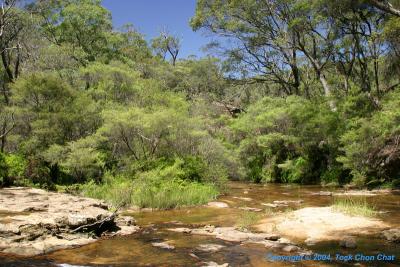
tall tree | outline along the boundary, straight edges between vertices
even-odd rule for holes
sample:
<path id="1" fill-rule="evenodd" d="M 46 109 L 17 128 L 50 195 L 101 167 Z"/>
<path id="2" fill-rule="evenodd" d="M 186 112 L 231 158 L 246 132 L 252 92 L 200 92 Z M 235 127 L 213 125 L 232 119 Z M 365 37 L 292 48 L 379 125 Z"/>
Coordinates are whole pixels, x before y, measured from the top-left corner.
<path id="1" fill-rule="evenodd" d="M 110 53 L 111 49 L 108 42 L 112 29 L 111 13 L 101 5 L 101 0 L 42 0 L 34 4 L 32 9 L 42 17 L 42 28 L 47 39 L 53 43 L 60 45 L 68 45 L 72 51 L 73 57 L 83 65 L 95 60 Z"/>
<path id="2" fill-rule="evenodd" d="M 203 28 L 224 37 L 226 37 L 231 41 L 231 45 L 225 48 L 226 55 L 235 61 L 243 62 L 247 68 L 251 69 L 254 78 L 263 81 L 271 81 L 279 85 L 283 92 L 287 95 L 300 93 L 300 85 L 301 75 L 299 65 L 299 57 L 298 50 L 292 44 L 295 38 L 295 34 L 290 26 L 291 22 L 294 18 L 290 8 L 291 1 L 258 1 L 254 0 L 246 1 L 230 1 L 198 0 L 195 15 L 191 21 L 191 25 L 194 30 Z"/>
<path id="3" fill-rule="evenodd" d="M 157 54 L 161 56 L 165 59 L 166 54 L 168 53 L 171 57 L 172 61 L 172 65 L 175 66 L 177 58 L 177 57 L 179 53 L 181 45 L 181 42 L 180 38 L 171 34 L 168 31 L 164 30 L 162 31 L 161 31 L 160 35 L 152 40 L 152 47 L 156 52 Z"/>
<path id="4" fill-rule="evenodd" d="M 17 7 L 19 1 L 15 0 L 0 1 L 1 6 L 0 15 L 0 53 L 2 66 L 1 67 L 0 74 L 2 78 L 0 81 L 0 88 L 3 99 L 0 103 L 3 103 L 0 107 L 0 151 L 2 152 L 5 147 L 7 135 L 14 129 L 15 123 L 14 114 L 10 107 L 11 103 L 10 98 L 11 94 L 9 85 L 15 81 L 20 74 L 23 60 L 26 55 L 27 41 L 29 35 L 27 29 L 30 23 L 28 14 L 24 10 Z"/>

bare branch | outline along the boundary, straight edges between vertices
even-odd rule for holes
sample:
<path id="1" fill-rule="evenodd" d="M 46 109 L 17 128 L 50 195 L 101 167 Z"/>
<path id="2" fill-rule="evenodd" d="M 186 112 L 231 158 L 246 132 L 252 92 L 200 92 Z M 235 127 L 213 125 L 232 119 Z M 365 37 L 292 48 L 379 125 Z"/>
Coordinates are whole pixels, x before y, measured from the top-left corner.
<path id="1" fill-rule="evenodd" d="M 375 7 L 387 13 L 389 13 L 396 16 L 400 17 L 400 10 L 393 7 L 391 3 L 389 1 L 381 0 L 370 0 L 369 2 Z"/>

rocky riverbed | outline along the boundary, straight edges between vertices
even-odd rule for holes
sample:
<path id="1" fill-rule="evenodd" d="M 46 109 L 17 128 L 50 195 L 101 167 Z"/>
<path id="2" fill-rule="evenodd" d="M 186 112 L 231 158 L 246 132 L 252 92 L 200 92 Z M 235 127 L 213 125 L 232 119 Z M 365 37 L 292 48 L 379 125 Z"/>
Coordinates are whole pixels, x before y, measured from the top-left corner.
<path id="1" fill-rule="evenodd" d="M 115 216 L 104 202 L 64 194 L 50 193 L 34 189 L 12 189 L 0 190 L 0 229 L 11 228 L 15 229 L 15 233 L 8 231 L 1 232 L 0 265 L 8 267 L 17 266 L 132 266 L 250 266 L 258 267 L 271 266 L 342 266 L 343 264 L 365 266 L 364 262 L 322 261 L 311 261 L 295 263 L 271 261 L 267 255 L 289 256 L 313 253 L 334 255 L 338 253 L 344 255 L 360 253 L 367 255 L 376 255 L 380 253 L 397 256 L 395 261 L 375 262 L 373 266 L 396 266 L 400 264 L 398 260 L 400 236 L 399 193 L 391 191 L 361 191 L 313 186 L 278 185 L 277 184 L 257 185 L 233 182 L 229 184 L 229 193 L 203 206 L 166 210 L 136 209 L 131 208 L 121 211 L 127 217 Z M 373 217 L 349 216 L 331 208 L 334 198 L 348 196 L 365 198 L 380 211 Z M 38 256 L 20 257 L 14 256 L 6 253 L 13 253 L 30 255 L 44 253 Z M 125 229 L 125 233 L 135 233 L 121 237 L 116 234 Z M 102 228 L 100 222 L 108 218 L 112 218 Z M 25 230 L 24 224 L 30 225 L 31 232 Z M 35 234 L 34 227 L 42 230 Z M 134 217 L 140 228 L 136 227 Z M 22 217 L 23 223 L 17 222 Z M 22 196 L 15 196 L 21 192 Z"/>
<path id="2" fill-rule="evenodd" d="M 20 255 L 29 256 L 47 253 L 51 251 L 84 245 L 95 241 L 100 237 L 106 235 L 123 235 L 135 233 L 139 228 L 131 217 L 123 217 L 111 211 L 106 203 L 93 199 L 36 189 L 18 187 L 20 188 L 10 188 L 0 189 L 0 252 Z"/>

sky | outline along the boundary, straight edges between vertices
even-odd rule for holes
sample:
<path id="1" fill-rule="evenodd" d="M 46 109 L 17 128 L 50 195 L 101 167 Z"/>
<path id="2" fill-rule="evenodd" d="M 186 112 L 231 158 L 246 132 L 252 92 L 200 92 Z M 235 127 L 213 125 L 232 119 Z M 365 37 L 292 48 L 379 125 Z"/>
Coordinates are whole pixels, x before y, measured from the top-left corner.
<path id="1" fill-rule="evenodd" d="M 114 25 L 117 29 L 123 25 L 131 22 L 138 31 L 145 35 L 146 39 L 149 40 L 157 36 L 164 27 L 171 33 L 178 36 L 182 39 L 181 43 L 182 47 L 178 58 L 184 58 L 190 55 L 194 55 L 201 57 L 205 55 L 201 50 L 202 47 L 211 41 L 211 38 L 207 37 L 199 31 L 194 33 L 189 25 L 189 21 L 195 12 L 196 0 L 103 0 L 102 3 L 104 7 L 111 11 Z"/>

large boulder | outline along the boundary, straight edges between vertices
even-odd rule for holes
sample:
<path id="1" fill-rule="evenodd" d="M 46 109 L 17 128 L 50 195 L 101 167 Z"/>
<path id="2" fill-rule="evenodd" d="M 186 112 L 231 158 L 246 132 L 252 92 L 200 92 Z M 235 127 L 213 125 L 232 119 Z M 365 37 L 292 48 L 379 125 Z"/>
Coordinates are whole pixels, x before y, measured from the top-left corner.
<path id="1" fill-rule="evenodd" d="M 93 199 L 36 189 L 19 187 L 20 188 L 8 188 L 0 189 L 0 252 L 18 254 L 28 256 L 44 253 L 58 249 L 73 247 L 89 243 L 95 240 L 91 235 L 93 232 L 99 236 L 107 232 L 114 232 L 113 235 L 118 234 L 131 234 L 138 230 L 138 226 L 134 226 L 134 220 L 129 217 L 118 218 L 118 215 L 108 210 L 108 206 L 102 201 Z"/>

